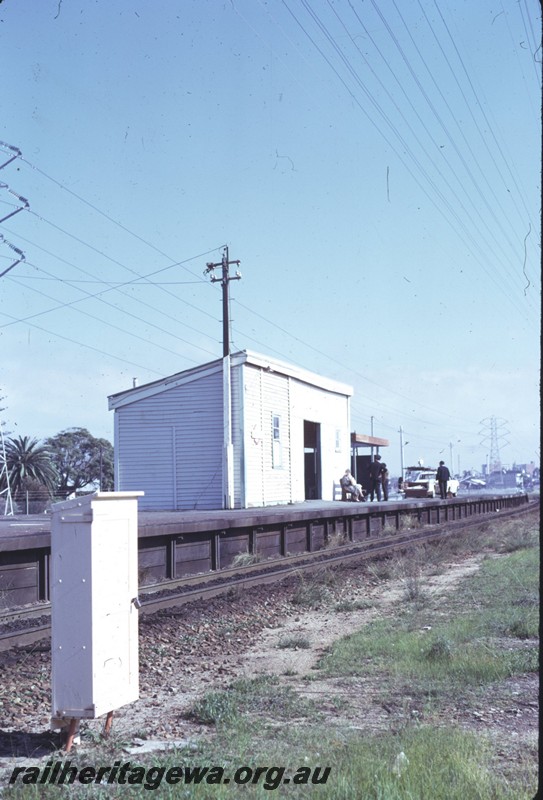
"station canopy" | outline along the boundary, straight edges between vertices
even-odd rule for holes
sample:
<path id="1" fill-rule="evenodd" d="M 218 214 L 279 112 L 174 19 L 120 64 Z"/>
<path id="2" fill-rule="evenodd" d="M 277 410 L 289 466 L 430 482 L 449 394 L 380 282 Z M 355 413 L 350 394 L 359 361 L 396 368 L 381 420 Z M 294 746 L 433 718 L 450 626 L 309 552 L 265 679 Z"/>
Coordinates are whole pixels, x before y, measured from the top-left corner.
<path id="1" fill-rule="evenodd" d="M 351 435 L 351 447 L 356 449 L 365 448 L 373 448 L 388 447 L 390 444 L 389 440 L 369 435 L 353 432 Z"/>

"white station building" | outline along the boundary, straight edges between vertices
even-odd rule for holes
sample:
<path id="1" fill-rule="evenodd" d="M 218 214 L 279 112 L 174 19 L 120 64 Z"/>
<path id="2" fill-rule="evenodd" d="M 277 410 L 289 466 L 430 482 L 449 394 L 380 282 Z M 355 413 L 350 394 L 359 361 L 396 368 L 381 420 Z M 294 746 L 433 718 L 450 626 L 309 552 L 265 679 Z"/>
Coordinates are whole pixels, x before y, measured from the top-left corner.
<path id="1" fill-rule="evenodd" d="M 144 491 L 139 506 L 141 510 L 175 510 L 248 508 L 293 503 L 313 499 L 333 500 L 339 478 L 351 463 L 350 410 L 351 387 L 300 368 L 251 351 L 242 351 L 141 386 L 109 396 L 109 408 L 114 411 L 115 487 L 117 491 Z"/>

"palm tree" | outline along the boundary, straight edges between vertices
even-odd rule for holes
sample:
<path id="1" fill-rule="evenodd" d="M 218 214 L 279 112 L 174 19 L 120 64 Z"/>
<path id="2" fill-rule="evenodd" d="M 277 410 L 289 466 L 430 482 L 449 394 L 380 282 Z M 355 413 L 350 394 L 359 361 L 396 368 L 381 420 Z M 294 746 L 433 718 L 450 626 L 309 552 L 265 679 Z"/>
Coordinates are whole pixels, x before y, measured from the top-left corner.
<path id="1" fill-rule="evenodd" d="M 48 448 L 39 444 L 39 440 L 20 436 L 16 438 L 7 439 L 5 447 L 6 455 L 6 462 L 11 490 L 15 495 L 24 491 L 29 481 L 37 481 L 44 486 L 51 492 L 55 491 L 57 480 L 57 473 L 53 465 L 50 452 Z"/>

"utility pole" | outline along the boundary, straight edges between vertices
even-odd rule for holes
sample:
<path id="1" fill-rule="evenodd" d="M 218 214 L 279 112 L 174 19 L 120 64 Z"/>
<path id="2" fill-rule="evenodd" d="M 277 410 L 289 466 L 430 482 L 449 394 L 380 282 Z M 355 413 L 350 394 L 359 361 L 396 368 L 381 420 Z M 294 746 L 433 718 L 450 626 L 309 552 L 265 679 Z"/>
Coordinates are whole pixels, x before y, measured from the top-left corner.
<path id="1" fill-rule="evenodd" d="M 218 267 L 222 267 L 222 274 L 220 278 L 212 274 L 211 282 L 221 282 L 222 288 L 223 323 L 223 416 L 224 422 L 223 445 L 223 508 L 228 509 L 234 508 L 234 470 L 232 424 L 232 412 L 230 362 L 229 320 L 229 297 L 228 288 L 230 280 L 237 280 L 241 279 L 241 273 L 237 270 L 235 276 L 230 276 L 229 269 L 231 264 L 239 265 L 239 260 L 229 261 L 229 247 L 225 245 L 221 262 L 217 263 L 207 263 L 204 274 L 212 273 Z"/>
<path id="2" fill-rule="evenodd" d="M 403 432 L 402 427 L 401 425 L 399 430 L 400 438 L 400 447 L 401 469 L 401 475 L 403 481 L 404 475 L 404 451 Z"/>
<path id="3" fill-rule="evenodd" d="M 229 329 L 229 295 L 228 286 L 230 281 L 241 279 L 241 274 L 238 270 L 234 276 L 230 276 L 228 267 L 232 264 L 240 265 L 240 260 L 229 260 L 229 253 L 228 246 L 225 246 L 221 262 L 215 263 L 207 262 L 204 274 L 208 274 L 218 267 L 222 267 L 222 277 L 216 277 L 213 273 L 211 276 L 211 282 L 221 282 L 222 288 L 223 328 L 223 357 L 230 355 Z"/>

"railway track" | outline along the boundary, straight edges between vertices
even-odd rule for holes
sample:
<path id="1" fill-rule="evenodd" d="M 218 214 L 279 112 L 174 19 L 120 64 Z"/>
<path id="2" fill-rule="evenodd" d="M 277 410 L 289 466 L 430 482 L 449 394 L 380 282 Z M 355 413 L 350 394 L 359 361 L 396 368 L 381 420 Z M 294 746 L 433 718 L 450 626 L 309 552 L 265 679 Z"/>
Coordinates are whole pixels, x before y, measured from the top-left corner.
<path id="1" fill-rule="evenodd" d="M 347 542 L 312 553 L 290 556 L 222 570 L 218 573 L 209 573 L 147 586 L 140 589 L 141 614 L 150 615 L 160 610 L 182 605 L 198 600 L 205 600 L 230 591 L 241 591 L 252 586 L 275 582 L 297 573 L 337 566 L 358 559 L 369 559 L 390 554 L 418 544 L 430 543 L 446 536 L 489 524 L 493 518 L 479 516 L 444 523 L 437 526 L 426 526 L 403 531 L 383 532 L 378 536 L 357 544 Z M 50 636 L 50 603 L 42 603 L 38 606 L 8 610 L 0 614 L 0 652 L 34 643 Z M 500 511 L 500 520 L 523 517 L 540 509 L 538 500 L 521 507 Z"/>

